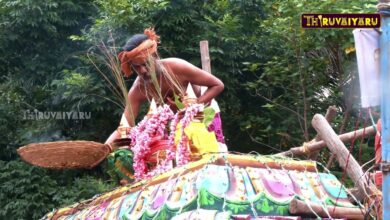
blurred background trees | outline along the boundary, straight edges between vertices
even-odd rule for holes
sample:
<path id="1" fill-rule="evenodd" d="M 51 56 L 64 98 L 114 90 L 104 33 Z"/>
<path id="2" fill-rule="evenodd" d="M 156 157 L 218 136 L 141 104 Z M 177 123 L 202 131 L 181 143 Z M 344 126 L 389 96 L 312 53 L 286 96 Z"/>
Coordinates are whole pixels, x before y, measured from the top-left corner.
<path id="1" fill-rule="evenodd" d="M 359 91 L 352 33 L 350 29 L 325 29 L 305 30 L 300 28 L 300 15 L 305 12 L 338 13 L 374 13 L 377 1 L 289 0 L 222 0 L 208 1 L 190 0 L 186 1 L 172 0 L 88 0 L 84 1 L 66 0 L 0 0 L 0 185 L 0 204 L 4 207 L 0 212 L 0 219 L 36 219 L 56 207 L 74 203 L 110 188 L 113 184 L 99 168 L 89 171 L 51 171 L 33 167 L 20 161 L 16 153 L 18 147 L 33 142 L 63 140 L 89 140 L 103 142 L 116 127 L 122 110 L 111 102 L 113 95 L 85 54 L 102 43 L 119 48 L 131 35 L 142 32 L 145 27 L 154 27 L 162 42 L 159 50 L 162 57 L 180 57 L 200 67 L 199 40 L 209 40 L 212 72 L 225 83 L 225 90 L 218 99 L 222 112 L 224 130 L 229 150 L 243 152 L 255 151 L 264 154 L 276 153 L 299 145 L 316 135 L 310 125 L 312 116 L 316 113 L 324 113 L 329 105 L 336 105 L 340 111 L 333 124 L 335 131 L 348 131 L 367 123 L 366 113 L 359 108 Z M 91 112 L 91 120 L 24 120 L 25 111 L 62 111 Z M 361 157 L 363 161 L 373 156 L 372 144 L 364 142 L 360 145 L 366 149 Z M 325 162 L 328 155 L 321 155 L 320 161 Z M 135 77 L 127 81 L 129 88 Z"/>

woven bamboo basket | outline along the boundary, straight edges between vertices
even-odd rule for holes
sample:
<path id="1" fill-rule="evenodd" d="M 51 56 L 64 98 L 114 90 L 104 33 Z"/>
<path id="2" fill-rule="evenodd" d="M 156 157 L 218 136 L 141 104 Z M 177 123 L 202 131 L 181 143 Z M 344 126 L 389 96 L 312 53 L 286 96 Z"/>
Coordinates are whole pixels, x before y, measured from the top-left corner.
<path id="1" fill-rule="evenodd" d="M 47 168 L 58 169 L 86 168 L 89 169 L 95 167 L 107 157 L 111 150 L 109 146 L 101 143 L 90 141 L 60 141 L 56 142 L 34 143 L 19 148 L 17 151 L 23 160 L 33 165 Z"/>

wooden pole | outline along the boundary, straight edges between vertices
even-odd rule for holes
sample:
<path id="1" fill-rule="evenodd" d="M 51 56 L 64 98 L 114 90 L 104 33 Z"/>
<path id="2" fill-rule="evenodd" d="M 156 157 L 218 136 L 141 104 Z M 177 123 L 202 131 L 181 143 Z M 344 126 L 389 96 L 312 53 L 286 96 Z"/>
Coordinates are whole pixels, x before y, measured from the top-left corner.
<path id="1" fill-rule="evenodd" d="M 331 123 L 336 115 L 337 114 L 337 110 L 336 106 L 329 106 L 326 113 L 325 117 L 328 122 Z M 310 153 L 308 158 L 312 160 L 316 160 L 320 151 L 321 150 L 317 150 Z M 317 134 L 314 140 L 316 142 L 321 140 L 320 136 Z"/>
<path id="2" fill-rule="evenodd" d="M 202 69 L 212 74 L 211 69 L 211 61 L 209 53 L 209 47 L 207 39 L 202 41 L 200 41 L 200 49 L 201 57 Z M 214 100 L 216 99 L 212 99 L 210 105 L 215 111 L 216 113 L 220 112 L 220 109 L 218 103 Z M 204 93 L 207 89 L 207 87 L 203 86 L 201 86 L 201 94 L 205 94 Z"/>
<path id="3" fill-rule="evenodd" d="M 276 155 L 283 156 L 291 156 L 289 155 L 295 156 L 299 156 L 306 155 L 311 152 L 316 151 L 323 149 L 326 145 L 325 141 L 321 140 L 313 143 L 309 143 L 305 145 L 299 147 L 291 148 L 290 150 L 276 154 Z M 375 131 L 374 126 L 370 126 L 370 127 L 363 128 L 358 130 L 346 133 L 338 136 L 342 142 L 348 142 L 352 140 L 354 138 L 359 138 L 363 136 L 363 134 L 366 135 L 374 135 Z"/>
<path id="4" fill-rule="evenodd" d="M 331 218 L 336 218 L 359 219 L 364 219 L 364 211 L 358 208 L 352 208 L 332 206 L 326 206 L 327 210 L 324 210 L 324 207 L 320 205 L 310 202 L 304 202 L 298 199 L 294 198 L 291 202 L 289 206 L 289 212 L 294 215 L 305 215 L 313 216 L 314 218 L 315 214 L 314 215 L 313 211 L 319 216 L 323 218 L 325 218 L 330 217 L 326 214 L 329 213 Z"/>
<path id="5" fill-rule="evenodd" d="M 336 155 L 338 161 L 340 166 L 345 170 L 348 175 L 359 189 L 359 193 L 358 199 L 363 199 L 367 188 L 367 180 L 360 166 L 355 159 L 351 154 L 323 116 L 317 113 L 313 118 L 312 122 L 312 126 L 314 127 L 317 132 L 325 142 L 330 151 Z"/>
<path id="6" fill-rule="evenodd" d="M 342 121 L 339 132 L 340 133 L 344 132 L 344 130 L 346 126 L 348 120 L 350 116 L 349 117 L 352 106 L 350 105 L 352 105 L 350 100 L 347 100 L 347 104 L 346 102 L 347 107 L 344 113 L 343 121 Z M 329 169 L 332 165 L 335 158 L 335 156 L 332 152 L 329 157 L 328 161 L 326 165 L 326 168 Z"/>
<path id="7" fill-rule="evenodd" d="M 202 69 L 210 73 L 211 73 L 211 68 L 209 52 L 208 41 L 206 40 L 202 40 L 204 41 L 200 41 L 200 49 L 201 57 Z"/>
<path id="8" fill-rule="evenodd" d="M 330 169 L 333 164 L 333 162 L 335 158 L 336 155 L 335 155 L 332 153 L 329 158 L 327 163 L 326 166 L 327 169 Z"/>

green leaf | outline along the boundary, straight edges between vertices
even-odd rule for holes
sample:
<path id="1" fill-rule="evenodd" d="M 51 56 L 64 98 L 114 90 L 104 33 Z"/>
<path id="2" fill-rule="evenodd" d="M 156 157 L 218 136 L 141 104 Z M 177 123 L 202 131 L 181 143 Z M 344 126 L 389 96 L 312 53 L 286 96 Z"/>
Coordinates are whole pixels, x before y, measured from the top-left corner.
<path id="1" fill-rule="evenodd" d="M 264 105 L 261 106 L 264 108 L 272 108 L 275 106 L 273 105 L 268 103 Z"/>
<path id="2" fill-rule="evenodd" d="M 184 105 L 180 100 L 178 95 L 174 94 L 175 104 L 178 108 L 179 109 L 183 109 L 185 106 Z"/>
<path id="3" fill-rule="evenodd" d="M 206 127 L 210 125 L 214 118 L 215 114 L 215 110 L 212 107 L 208 107 L 204 109 L 204 117 L 203 122 L 206 126 Z"/>

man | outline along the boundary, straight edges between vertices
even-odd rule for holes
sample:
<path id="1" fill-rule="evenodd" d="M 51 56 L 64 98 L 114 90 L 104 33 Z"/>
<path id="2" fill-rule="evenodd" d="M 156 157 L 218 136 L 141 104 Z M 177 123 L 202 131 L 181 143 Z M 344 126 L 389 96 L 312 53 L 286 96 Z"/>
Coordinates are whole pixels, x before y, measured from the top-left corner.
<path id="1" fill-rule="evenodd" d="M 128 77 L 134 72 L 138 75 L 128 94 L 128 98 L 130 109 L 127 106 L 124 113 L 125 117 L 130 124 L 130 126 L 134 126 L 134 119 L 137 117 L 141 104 L 149 100 L 154 99 L 160 104 L 165 103 L 170 104 L 174 110 L 173 103 L 174 95 L 185 95 L 185 90 L 190 82 L 195 87 L 194 89 L 198 96 L 197 103 L 208 103 L 216 96 L 223 91 L 224 85 L 220 80 L 211 74 L 195 66 L 184 60 L 177 58 L 173 58 L 159 59 L 157 52 L 157 46 L 159 42 L 159 36 L 156 35 L 153 29 L 146 29 L 143 34 L 137 34 L 129 39 L 123 48 L 124 50 L 119 54 L 119 58 L 123 74 Z M 111 144 L 115 139 L 120 138 L 119 131 L 114 131 L 105 143 Z M 201 96 L 199 86 L 204 86 L 208 89 Z"/>

